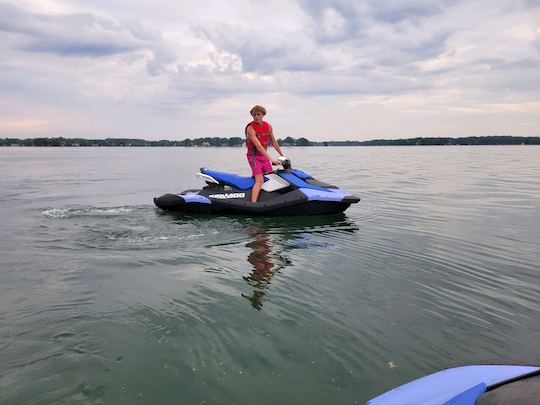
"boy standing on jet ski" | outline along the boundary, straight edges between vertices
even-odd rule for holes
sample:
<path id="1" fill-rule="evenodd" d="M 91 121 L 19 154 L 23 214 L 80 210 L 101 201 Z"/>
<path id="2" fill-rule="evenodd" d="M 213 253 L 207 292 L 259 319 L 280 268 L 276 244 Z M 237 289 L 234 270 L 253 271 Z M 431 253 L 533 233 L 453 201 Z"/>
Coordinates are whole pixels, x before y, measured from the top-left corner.
<path id="1" fill-rule="evenodd" d="M 247 158 L 252 170 L 252 174 L 255 179 L 255 183 L 252 189 L 251 202 L 257 202 L 257 200 L 264 182 L 263 174 L 273 171 L 271 164 L 276 165 L 280 163 L 268 154 L 267 149 L 270 141 L 280 156 L 284 156 L 273 134 L 272 126 L 263 120 L 266 110 L 263 106 L 256 105 L 249 111 L 254 120 L 248 124 L 245 129 L 247 150 Z"/>

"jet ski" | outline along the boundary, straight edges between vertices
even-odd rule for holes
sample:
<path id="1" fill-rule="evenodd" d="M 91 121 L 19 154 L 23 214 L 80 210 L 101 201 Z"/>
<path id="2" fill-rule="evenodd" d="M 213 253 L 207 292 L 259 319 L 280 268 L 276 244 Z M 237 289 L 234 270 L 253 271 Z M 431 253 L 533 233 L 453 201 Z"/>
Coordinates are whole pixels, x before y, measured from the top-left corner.
<path id="1" fill-rule="evenodd" d="M 359 202 L 360 198 L 352 195 L 334 186 L 315 179 L 307 173 L 300 170 L 292 169 L 289 158 L 280 157 L 277 169 L 264 175 L 264 182 L 257 202 L 251 203 L 251 191 L 255 181 L 254 177 L 246 177 L 224 172 L 215 171 L 203 167 L 196 176 L 205 181 L 206 186 L 199 190 L 186 190 L 178 194 L 167 194 L 154 199 L 154 203 L 160 208 L 167 211 L 175 211 L 195 213 L 262 215 L 269 216 L 314 215 L 340 213 L 346 210 L 351 204 Z"/>
<path id="2" fill-rule="evenodd" d="M 410 382 L 396 388 L 368 401 L 367 405 L 413 404 L 446 405 L 471 405 L 536 404 L 540 403 L 538 396 L 540 392 L 540 363 L 517 363 L 499 362 L 499 364 L 471 365 L 446 369 Z"/>

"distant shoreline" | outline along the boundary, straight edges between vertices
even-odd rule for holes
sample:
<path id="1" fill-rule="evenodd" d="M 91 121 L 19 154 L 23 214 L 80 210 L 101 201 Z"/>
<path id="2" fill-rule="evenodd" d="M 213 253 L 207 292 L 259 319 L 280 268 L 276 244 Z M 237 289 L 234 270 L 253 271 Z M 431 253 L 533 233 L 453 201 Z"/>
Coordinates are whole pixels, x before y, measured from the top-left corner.
<path id="1" fill-rule="evenodd" d="M 240 147 L 244 146 L 244 138 L 237 137 L 227 138 L 207 138 L 187 139 L 176 141 L 163 140 L 155 141 L 149 141 L 141 139 L 117 138 L 96 139 L 70 138 L 56 137 L 58 138 L 28 138 L 24 139 L 14 138 L 0 138 L 0 146 L 69 147 Z M 305 138 L 292 138 L 278 139 L 278 143 L 282 146 L 440 146 L 463 145 L 540 145 L 540 136 L 525 137 L 509 136 L 480 136 L 478 137 L 462 137 L 458 138 L 442 137 L 422 137 L 392 140 L 382 139 L 366 141 L 311 141 Z"/>

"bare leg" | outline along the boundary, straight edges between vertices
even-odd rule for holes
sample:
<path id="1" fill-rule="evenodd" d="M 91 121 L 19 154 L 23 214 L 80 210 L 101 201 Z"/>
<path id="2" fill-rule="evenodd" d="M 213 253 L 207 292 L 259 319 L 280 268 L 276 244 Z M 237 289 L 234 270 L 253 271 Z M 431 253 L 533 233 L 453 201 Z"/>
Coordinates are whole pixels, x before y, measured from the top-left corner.
<path id="1" fill-rule="evenodd" d="M 255 183 L 252 189 L 251 200 L 251 202 L 257 202 L 263 183 L 264 183 L 263 174 L 259 174 L 255 175 Z"/>

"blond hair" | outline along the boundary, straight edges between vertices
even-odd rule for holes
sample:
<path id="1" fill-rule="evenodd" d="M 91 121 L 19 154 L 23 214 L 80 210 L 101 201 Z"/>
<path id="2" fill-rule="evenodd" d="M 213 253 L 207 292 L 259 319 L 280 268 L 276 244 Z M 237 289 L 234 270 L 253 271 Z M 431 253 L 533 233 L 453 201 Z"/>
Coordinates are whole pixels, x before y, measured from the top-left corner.
<path id="1" fill-rule="evenodd" d="M 266 115 L 267 112 L 265 108 L 259 105 L 255 105 L 250 111 L 251 116 L 252 115 L 257 112 L 259 112 L 263 114 L 264 115 Z"/>

